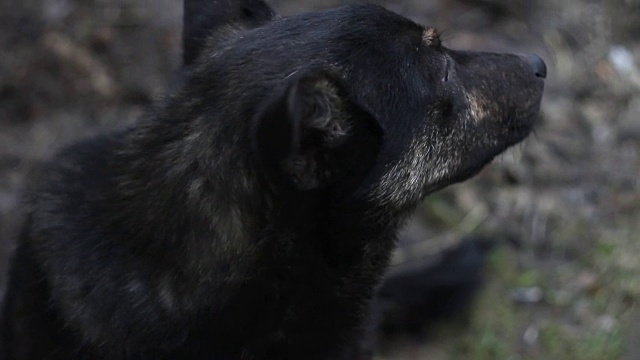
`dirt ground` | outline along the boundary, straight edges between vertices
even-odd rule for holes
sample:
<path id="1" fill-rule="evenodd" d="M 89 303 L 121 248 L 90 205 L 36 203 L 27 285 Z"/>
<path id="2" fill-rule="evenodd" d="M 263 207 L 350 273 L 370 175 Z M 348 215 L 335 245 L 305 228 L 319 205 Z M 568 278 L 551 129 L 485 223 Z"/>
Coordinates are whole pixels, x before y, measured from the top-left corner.
<path id="1" fill-rule="evenodd" d="M 389 342 L 380 350 L 379 359 L 630 359 L 640 359 L 640 125 L 640 0 L 528 0 L 517 2 L 502 0 L 391 0 L 378 3 L 424 24 L 435 25 L 445 33 L 445 45 L 452 47 L 540 54 L 547 62 L 549 73 L 539 124 L 534 136 L 499 159 L 472 180 L 431 196 L 420 209 L 416 221 L 428 227 L 430 236 L 423 241 L 433 248 L 447 246 L 450 240 L 472 232 L 491 236 L 500 243 L 490 255 L 484 288 L 467 316 L 455 322 L 435 326 L 423 335 Z M 20 221 L 19 190 L 33 169 L 56 149 L 81 136 L 133 122 L 171 84 L 172 72 L 179 64 L 181 5 L 180 0 L 1 0 L 0 9 L 0 270 L 5 267 Z M 349 1 L 305 0 L 273 0 L 272 5 L 284 15 L 333 6 Z M 4 271 L 0 271 L 0 285 L 5 281 Z"/>

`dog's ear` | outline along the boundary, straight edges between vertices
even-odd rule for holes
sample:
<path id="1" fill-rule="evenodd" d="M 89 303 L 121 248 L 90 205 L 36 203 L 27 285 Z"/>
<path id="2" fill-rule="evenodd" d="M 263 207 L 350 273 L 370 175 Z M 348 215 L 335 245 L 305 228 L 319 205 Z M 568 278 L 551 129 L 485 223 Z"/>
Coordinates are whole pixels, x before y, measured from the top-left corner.
<path id="1" fill-rule="evenodd" d="M 275 12 L 263 0 L 184 0 L 183 25 L 183 66 L 189 66 L 197 59 L 205 45 L 209 36 L 225 25 L 238 24 L 245 27 L 257 27 L 269 21 L 275 16 Z"/>
<path id="2" fill-rule="evenodd" d="M 382 140 L 382 131 L 373 117 L 350 99 L 338 78 L 324 71 L 313 71 L 293 78 L 281 92 L 269 100 L 255 118 L 252 131 L 254 152 L 271 185 L 278 191 L 289 189 L 296 191 L 302 191 L 323 189 L 340 182 L 342 191 L 352 191 L 359 186 L 377 158 Z"/>

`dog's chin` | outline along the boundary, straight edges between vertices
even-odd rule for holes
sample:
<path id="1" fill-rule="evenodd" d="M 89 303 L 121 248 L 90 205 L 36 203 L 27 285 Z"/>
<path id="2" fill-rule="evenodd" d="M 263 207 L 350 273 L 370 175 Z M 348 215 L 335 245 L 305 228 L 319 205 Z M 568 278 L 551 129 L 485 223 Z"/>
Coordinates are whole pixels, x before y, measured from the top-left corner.
<path id="1" fill-rule="evenodd" d="M 434 183 L 427 184 L 421 196 L 421 200 L 424 200 L 427 196 L 444 188 L 467 180 L 473 177 L 479 173 L 490 163 L 497 157 L 504 153 L 509 148 L 519 143 L 527 137 L 530 131 L 523 132 L 522 136 L 517 138 L 510 138 L 504 145 L 494 151 L 484 154 L 475 157 L 474 161 L 469 162 L 446 177 Z"/>
<path id="2" fill-rule="evenodd" d="M 452 185 L 459 183 L 468 179 L 474 176 L 480 172 L 485 165 L 475 167 L 466 169 L 461 172 L 459 172 L 454 175 L 441 180 L 435 183 L 427 184 L 421 196 L 421 201 L 422 201 L 431 194 Z"/>
<path id="3" fill-rule="evenodd" d="M 499 150 L 495 156 L 505 151 L 511 147 L 520 143 L 529 137 L 534 130 L 534 129 L 539 117 L 537 113 L 532 115 L 525 120 L 521 121 L 522 125 L 516 128 L 510 135 L 506 140 L 503 148 Z"/>

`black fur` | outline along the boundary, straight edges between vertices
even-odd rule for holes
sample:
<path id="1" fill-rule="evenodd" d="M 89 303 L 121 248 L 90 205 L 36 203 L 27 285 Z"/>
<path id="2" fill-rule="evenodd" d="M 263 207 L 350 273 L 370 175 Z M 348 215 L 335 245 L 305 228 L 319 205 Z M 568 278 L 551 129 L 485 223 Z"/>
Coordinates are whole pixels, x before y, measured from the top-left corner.
<path id="1" fill-rule="evenodd" d="M 87 140 L 65 149 L 47 166 L 28 197 L 28 222 L 15 255 L 1 330 L 7 359 L 101 359 L 370 359 L 370 352 L 362 347 L 369 305 L 387 265 L 398 228 L 426 194 L 473 175 L 498 154 L 527 136 L 537 115 L 543 84 L 528 57 L 453 51 L 442 46 L 436 33 L 377 6 L 358 5 L 279 19 L 262 1 L 193 1 L 185 4 L 184 60 L 186 68 L 183 83 L 132 129 Z"/>

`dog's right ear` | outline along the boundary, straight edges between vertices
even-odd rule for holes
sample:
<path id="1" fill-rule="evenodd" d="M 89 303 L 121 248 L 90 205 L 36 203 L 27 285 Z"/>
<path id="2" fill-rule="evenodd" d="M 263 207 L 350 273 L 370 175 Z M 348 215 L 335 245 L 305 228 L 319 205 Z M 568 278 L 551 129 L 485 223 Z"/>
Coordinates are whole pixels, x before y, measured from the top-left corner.
<path id="1" fill-rule="evenodd" d="M 282 91 L 276 91 L 271 98 L 266 100 L 263 108 L 257 112 L 252 125 L 252 145 L 258 164 L 271 187 L 277 193 L 292 193 L 325 189 L 329 187 L 342 194 L 352 193 L 359 187 L 377 158 L 382 140 L 382 131 L 375 119 L 349 96 L 341 80 L 336 75 L 323 70 L 311 70 L 292 76 Z"/>
<path id="2" fill-rule="evenodd" d="M 206 44 L 208 37 L 223 26 L 234 24 L 250 28 L 259 26 L 271 20 L 276 14 L 263 0 L 184 0 L 183 27 L 183 65 L 186 67 L 192 64 L 197 58 Z"/>

